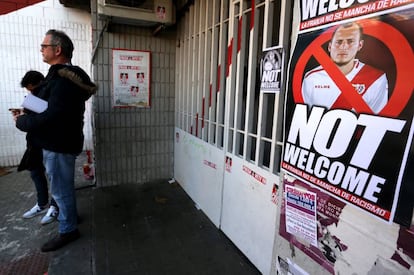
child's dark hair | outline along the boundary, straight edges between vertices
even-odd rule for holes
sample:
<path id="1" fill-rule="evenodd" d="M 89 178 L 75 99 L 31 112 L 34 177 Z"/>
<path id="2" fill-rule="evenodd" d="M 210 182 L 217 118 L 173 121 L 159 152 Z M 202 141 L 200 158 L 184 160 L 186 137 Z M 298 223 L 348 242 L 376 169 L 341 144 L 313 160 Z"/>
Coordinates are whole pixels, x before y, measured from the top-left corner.
<path id="1" fill-rule="evenodd" d="M 21 87 L 26 87 L 30 84 L 34 86 L 36 86 L 41 83 L 44 79 L 44 78 L 43 74 L 37 71 L 35 71 L 31 70 L 26 73 L 22 79 L 20 85 L 21 83 Z"/>

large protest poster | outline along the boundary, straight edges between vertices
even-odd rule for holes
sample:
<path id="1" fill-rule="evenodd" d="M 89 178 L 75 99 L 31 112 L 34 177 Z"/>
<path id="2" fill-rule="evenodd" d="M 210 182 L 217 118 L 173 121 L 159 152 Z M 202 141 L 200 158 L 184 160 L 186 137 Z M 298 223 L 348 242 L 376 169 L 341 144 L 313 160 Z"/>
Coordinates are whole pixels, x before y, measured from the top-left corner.
<path id="1" fill-rule="evenodd" d="M 414 1 L 365 1 L 361 4 L 356 1 L 322 1 L 302 0 L 300 4 L 300 21 L 297 39 L 290 63 L 285 105 L 284 149 L 281 166 L 285 172 L 324 191 L 345 203 L 389 223 L 395 221 L 406 226 L 411 225 L 413 200 L 399 193 L 414 194 L 414 184 L 406 163 L 411 163 L 414 156 L 412 143 L 414 104 L 413 94 Z"/>

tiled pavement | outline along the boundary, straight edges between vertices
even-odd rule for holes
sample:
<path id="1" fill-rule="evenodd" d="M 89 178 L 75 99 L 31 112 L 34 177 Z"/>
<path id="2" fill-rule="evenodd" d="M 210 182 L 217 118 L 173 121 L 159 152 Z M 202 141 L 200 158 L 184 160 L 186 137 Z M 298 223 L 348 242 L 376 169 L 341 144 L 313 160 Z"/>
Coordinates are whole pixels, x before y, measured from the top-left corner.
<path id="1" fill-rule="evenodd" d="M 261 274 L 238 250 L 225 235 L 210 222 L 203 212 L 197 209 L 192 201 L 177 183 L 169 184 L 167 180 L 138 185 L 128 184 L 103 188 L 83 187 L 88 185 L 81 176 L 77 177 L 77 194 L 79 214 L 83 220 L 79 226 L 82 235 L 80 239 L 55 252 L 49 253 L 39 253 L 39 246 L 57 232 L 57 223 L 44 226 L 40 225 L 41 216 L 27 220 L 21 219 L 21 214 L 33 205 L 35 200 L 34 187 L 27 172 L 18 173 L 12 168 L 10 173 L 0 177 L 0 238 L 0 274 L 44 274 L 48 271 L 48 275 L 85 274 L 146 274 L 150 275 L 167 274 L 218 274 Z"/>
<path id="2" fill-rule="evenodd" d="M 41 274 L 47 270 L 48 263 L 50 256 L 49 254 L 40 253 L 39 247 L 45 239 L 49 238 L 56 227 L 54 223 L 46 226 L 40 226 L 41 215 L 32 219 L 23 219 L 22 214 L 33 206 L 36 200 L 34 191 L 34 187 L 30 180 L 28 172 L 23 172 L 17 173 L 15 169 L 7 169 L 9 173 L 0 177 L 0 274 Z"/>

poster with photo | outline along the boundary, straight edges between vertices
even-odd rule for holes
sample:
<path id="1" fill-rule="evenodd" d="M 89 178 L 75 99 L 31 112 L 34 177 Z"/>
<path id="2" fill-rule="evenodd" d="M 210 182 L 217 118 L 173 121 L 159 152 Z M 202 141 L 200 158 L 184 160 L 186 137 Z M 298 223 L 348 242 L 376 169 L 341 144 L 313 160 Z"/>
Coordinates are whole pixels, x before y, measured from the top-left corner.
<path id="1" fill-rule="evenodd" d="M 151 63 L 151 56 L 149 51 L 113 49 L 112 51 L 113 71 L 112 79 L 113 89 L 113 107 L 150 107 L 150 83 L 151 77 L 150 73 Z"/>
<path id="2" fill-rule="evenodd" d="M 284 52 L 282 46 L 273 47 L 269 48 L 263 50 L 262 56 L 260 64 L 260 80 L 261 78 L 260 91 L 263 93 L 279 93 L 281 89 L 281 79 L 283 79 L 282 71 L 281 67 L 284 63 Z"/>
<path id="3" fill-rule="evenodd" d="M 413 178 L 408 171 L 412 168 L 414 155 L 413 146 L 414 85 L 412 65 L 414 61 L 413 47 L 414 41 L 414 1 L 354 1 L 353 4 L 342 2 L 324 7 L 316 7 L 323 2 L 303 0 L 300 4 L 300 20 L 296 44 L 290 62 L 285 101 L 284 146 L 281 167 L 285 172 L 330 194 L 338 199 L 388 223 L 397 222 L 409 227 L 412 219 L 413 200 L 403 194 L 414 194 Z"/>

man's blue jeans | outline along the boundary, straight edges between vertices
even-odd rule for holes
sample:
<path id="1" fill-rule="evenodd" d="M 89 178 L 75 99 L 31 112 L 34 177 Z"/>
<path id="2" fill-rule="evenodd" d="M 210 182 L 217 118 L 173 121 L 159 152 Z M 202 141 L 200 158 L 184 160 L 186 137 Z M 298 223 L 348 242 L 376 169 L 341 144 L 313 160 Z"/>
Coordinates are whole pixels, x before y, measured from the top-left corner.
<path id="1" fill-rule="evenodd" d="M 77 214 L 76 197 L 74 185 L 75 163 L 76 155 L 53 152 L 43 149 L 43 160 L 49 180 L 51 195 L 56 202 L 59 208 L 59 213 L 58 217 L 59 225 L 59 233 L 68 233 L 77 229 Z"/>

